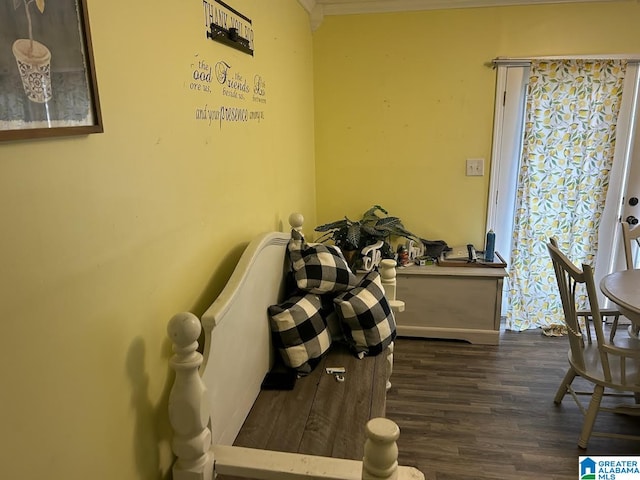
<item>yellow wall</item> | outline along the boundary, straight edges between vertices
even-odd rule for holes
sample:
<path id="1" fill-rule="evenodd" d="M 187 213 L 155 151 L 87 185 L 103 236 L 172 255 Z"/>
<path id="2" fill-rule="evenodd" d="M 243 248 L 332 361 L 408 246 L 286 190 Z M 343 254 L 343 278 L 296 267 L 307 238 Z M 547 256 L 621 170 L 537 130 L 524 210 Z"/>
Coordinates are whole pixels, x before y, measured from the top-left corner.
<path id="1" fill-rule="evenodd" d="M 306 14 L 295 0 L 233 0 L 233 6 L 253 19 L 257 45 L 254 58 L 204 39 L 202 2 L 144 2 L 88 0 L 105 133 L 90 136 L 0 143 L 0 300 L 3 331 L 0 401 L 2 478 L 129 479 L 165 478 L 171 461 L 166 405 L 170 380 L 165 324 L 177 311 L 190 310 L 199 314 L 222 288 L 247 241 L 258 232 L 281 228 L 291 210 L 305 213 L 308 227 L 348 214 L 354 217 L 376 202 L 403 218 L 407 227 L 427 238 L 480 243 L 483 233 L 488 177 L 464 177 L 465 157 L 490 157 L 495 72 L 483 65 L 494 56 L 640 51 L 640 38 L 636 33 L 640 7 L 635 3 L 479 9 L 384 15 L 328 17 L 312 39 Z M 265 121 L 216 125 L 194 118 L 197 107 L 256 105 L 222 96 L 219 85 L 210 96 L 190 90 L 192 67 L 199 59 L 211 64 L 223 60 L 249 81 L 257 73 L 266 79 Z M 314 91 L 317 110 L 314 148 Z"/>
<path id="2" fill-rule="evenodd" d="M 146 2 L 88 0 L 88 5 L 105 133 L 88 136 L 0 143 L 0 300 L 2 332 L 0 407 L 2 479 L 152 479 L 165 477 L 171 462 L 166 406 L 171 377 L 167 361 L 171 353 L 166 337 L 166 324 L 173 314 L 186 309 L 200 314 L 221 289 L 247 242 L 259 232 L 281 228 L 291 211 L 303 212 L 312 226 L 315 222 L 312 42 L 307 13 L 295 0 L 233 0 L 233 6 L 253 20 L 256 42 L 254 58 L 205 39 L 202 2 L 166 0 Z M 190 90 L 192 67 L 199 59 L 211 64 L 224 60 L 253 87 L 253 75 L 260 74 L 266 81 L 266 105 L 222 97 L 221 86 L 213 81 L 211 95 Z M 240 106 L 264 112 L 264 121 L 221 125 L 195 119 L 195 110 L 204 106 Z"/>
<path id="3" fill-rule="evenodd" d="M 496 73 L 485 64 L 496 56 L 521 56 L 614 53 L 640 53 L 640 36 L 636 33 L 640 19 L 640 5 L 636 2 L 624 2 L 507 7 L 327 17 L 314 34 L 317 190 L 318 220 L 321 224 L 347 215 L 354 219 L 373 204 L 380 204 L 392 214 L 402 218 L 406 227 L 423 238 L 444 240 L 451 245 L 471 242 L 483 246 L 484 241 L 492 136 Z M 465 159 L 485 158 L 485 177 L 465 177 Z"/>

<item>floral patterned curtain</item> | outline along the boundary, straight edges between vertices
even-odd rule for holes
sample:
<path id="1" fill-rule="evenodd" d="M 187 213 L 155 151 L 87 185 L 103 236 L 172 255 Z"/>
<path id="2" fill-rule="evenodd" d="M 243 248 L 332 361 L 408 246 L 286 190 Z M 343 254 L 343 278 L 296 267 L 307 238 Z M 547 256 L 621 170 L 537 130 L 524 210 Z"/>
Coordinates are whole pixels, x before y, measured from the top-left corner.
<path id="1" fill-rule="evenodd" d="M 556 236 L 560 248 L 576 264 L 588 263 L 593 264 L 597 250 L 598 229 L 608 188 L 609 173 L 613 162 L 617 118 L 621 101 L 626 62 L 617 60 L 562 60 L 533 62 L 531 66 L 527 102 L 522 156 L 519 174 L 509 281 L 509 306 L 507 312 L 506 328 L 513 331 L 562 324 L 562 308 L 552 265 L 546 246 L 549 237 Z"/>

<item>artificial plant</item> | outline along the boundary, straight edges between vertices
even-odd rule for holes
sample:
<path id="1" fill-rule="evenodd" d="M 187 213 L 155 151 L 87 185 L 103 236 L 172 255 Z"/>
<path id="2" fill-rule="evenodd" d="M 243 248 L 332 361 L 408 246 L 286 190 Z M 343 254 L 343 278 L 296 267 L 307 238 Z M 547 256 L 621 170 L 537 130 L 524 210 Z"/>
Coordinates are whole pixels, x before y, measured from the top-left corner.
<path id="1" fill-rule="evenodd" d="M 381 251 L 383 258 L 392 258 L 394 254 L 390 242 L 392 237 L 402 237 L 420 242 L 420 238 L 406 229 L 399 217 L 388 215 L 388 211 L 379 205 L 374 205 L 362 215 L 360 220 L 350 220 L 346 215 L 343 219 L 318 226 L 315 231 L 324 233 L 317 240 L 321 242 L 331 241 L 344 252 L 353 250 L 360 251 L 366 246 L 374 244 L 380 240 L 384 242 Z"/>

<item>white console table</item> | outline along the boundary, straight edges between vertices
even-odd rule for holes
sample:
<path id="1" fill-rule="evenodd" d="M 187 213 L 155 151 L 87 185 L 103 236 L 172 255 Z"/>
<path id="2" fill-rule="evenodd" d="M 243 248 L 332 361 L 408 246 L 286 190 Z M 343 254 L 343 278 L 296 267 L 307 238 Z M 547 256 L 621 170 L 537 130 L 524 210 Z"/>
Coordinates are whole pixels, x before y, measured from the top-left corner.
<path id="1" fill-rule="evenodd" d="M 497 267 L 444 267 L 436 265 L 420 266 L 411 265 L 397 268 L 397 286 L 396 295 L 406 303 L 404 312 L 396 316 L 397 330 L 399 336 L 452 339 L 466 340 L 471 343 L 497 345 L 499 341 L 503 279 L 507 274 L 505 268 Z"/>

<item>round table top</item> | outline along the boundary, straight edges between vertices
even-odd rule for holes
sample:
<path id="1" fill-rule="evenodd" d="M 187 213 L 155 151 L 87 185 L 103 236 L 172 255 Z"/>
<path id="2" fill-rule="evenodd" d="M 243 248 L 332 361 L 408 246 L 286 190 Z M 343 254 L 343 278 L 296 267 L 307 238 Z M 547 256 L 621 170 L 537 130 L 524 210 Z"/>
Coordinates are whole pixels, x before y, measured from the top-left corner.
<path id="1" fill-rule="evenodd" d="M 640 315 L 640 269 L 627 270 L 615 272 L 605 276 L 601 281 L 600 286 L 603 293 L 616 304 L 631 312 Z"/>

